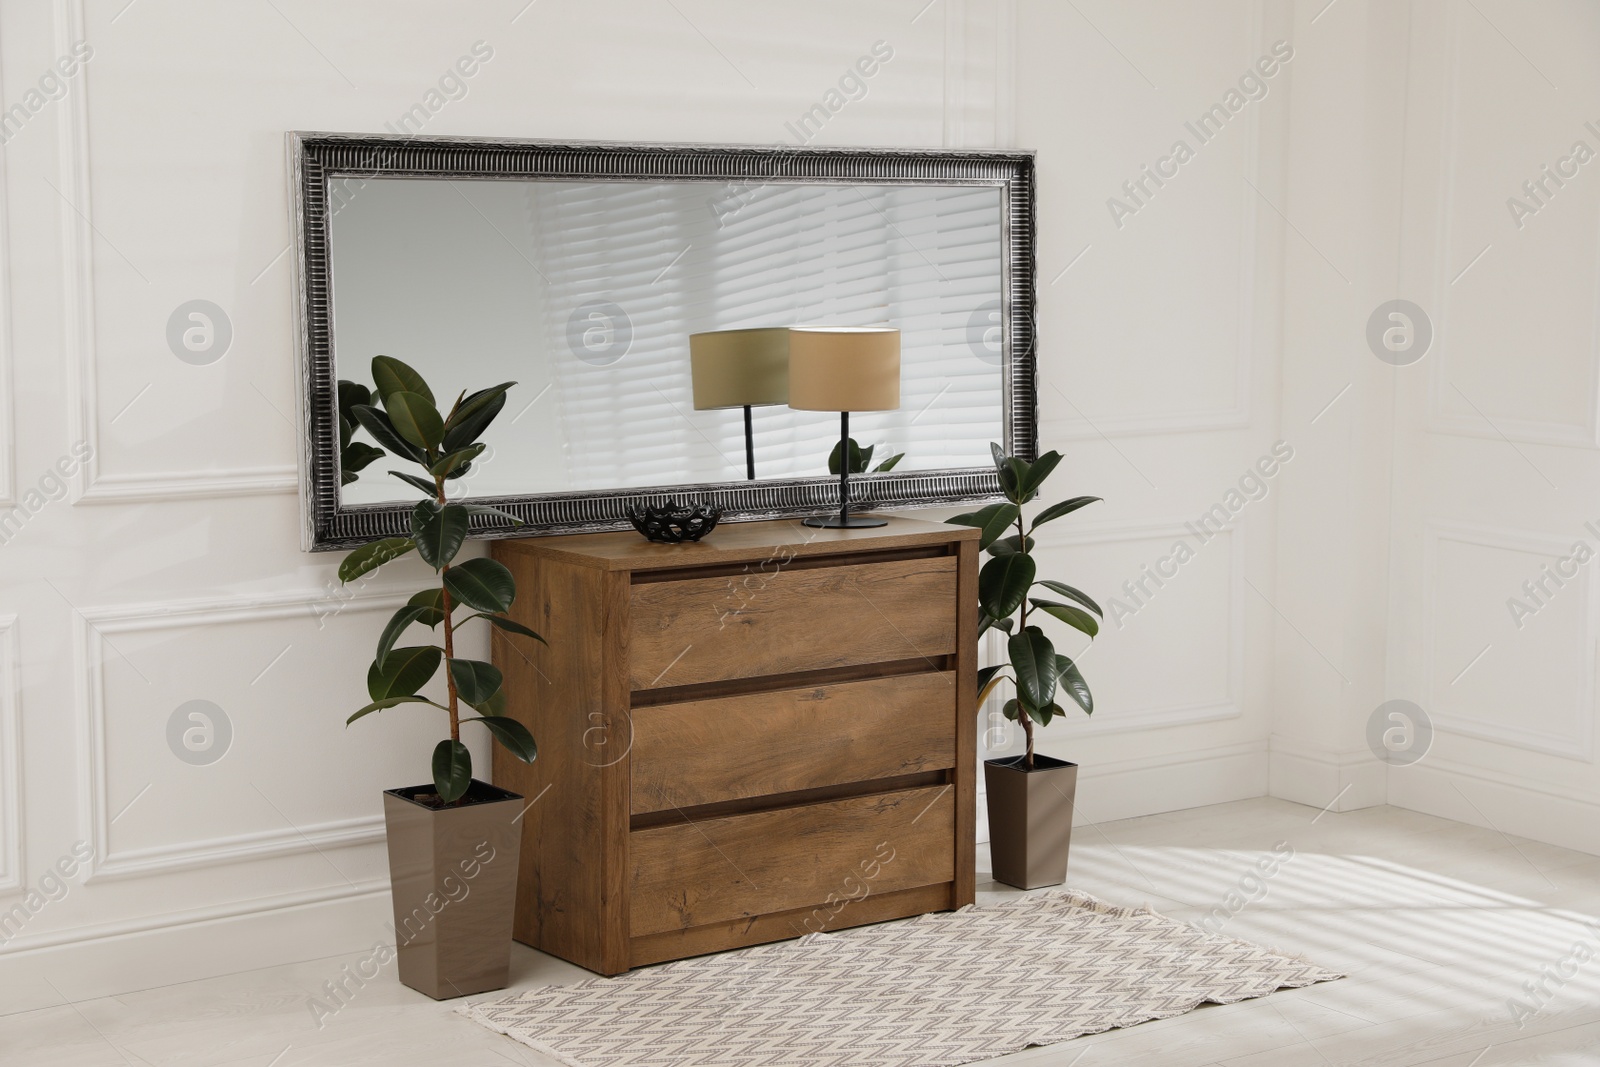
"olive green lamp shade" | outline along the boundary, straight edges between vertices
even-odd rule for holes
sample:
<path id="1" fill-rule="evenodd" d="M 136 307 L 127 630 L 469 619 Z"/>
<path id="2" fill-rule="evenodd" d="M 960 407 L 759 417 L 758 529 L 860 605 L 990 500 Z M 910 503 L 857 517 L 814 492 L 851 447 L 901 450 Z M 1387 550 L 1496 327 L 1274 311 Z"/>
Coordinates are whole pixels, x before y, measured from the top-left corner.
<path id="1" fill-rule="evenodd" d="M 899 409 L 901 368 L 900 330 L 889 327 L 844 327 L 806 326 L 789 328 L 789 406 L 797 410 L 840 412 L 839 512 L 835 515 L 809 517 L 802 521 L 808 526 L 831 529 L 873 528 L 887 525 L 884 519 L 849 512 L 849 416 L 851 411 L 882 411 Z"/>
<path id="2" fill-rule="evenodd" d="M 723 330 L 690 334 L 690 349 L 694 409 L 701 410 L 786 404 L 789 396 L 789 330 L 784 327 Z"/>
<path id="3" fill-rule="evenodd" d="M 888 327 L 835 327 L 809 326 L 789 328 L 788 404 L 793 409 L 837 412 L 894 410 L 900 408 L 901 361 L 900 330 Z"/>

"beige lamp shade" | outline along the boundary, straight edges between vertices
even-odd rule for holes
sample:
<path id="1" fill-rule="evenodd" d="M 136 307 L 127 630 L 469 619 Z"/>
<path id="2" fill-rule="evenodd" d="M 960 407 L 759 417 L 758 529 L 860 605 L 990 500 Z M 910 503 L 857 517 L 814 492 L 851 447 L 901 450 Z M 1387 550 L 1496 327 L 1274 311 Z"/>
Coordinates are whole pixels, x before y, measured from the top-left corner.
<path id="1" fill-rule="evenodd" d="M 789 406 L 794 409 L 841 412 L 891 410 L 900 408 L 901 361 L 900 330 L 888 327 L 830 327 L 810 326 L 789 328 Z"/>
<path id="2" fill-rule="evenodd" d="M 690 346 L 694 409 L 701 410 L 786 404 L 789 396 L 788 366 L 790 337 L 788 327 L 725 330 L 690 334 Z"/>

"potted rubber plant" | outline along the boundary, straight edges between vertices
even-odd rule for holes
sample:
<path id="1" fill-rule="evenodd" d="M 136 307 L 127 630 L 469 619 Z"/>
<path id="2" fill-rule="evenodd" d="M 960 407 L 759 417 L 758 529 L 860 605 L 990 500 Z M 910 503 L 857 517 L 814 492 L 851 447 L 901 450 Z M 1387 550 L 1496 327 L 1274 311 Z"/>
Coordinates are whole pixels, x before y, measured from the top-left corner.
<path id="1" fill-rule="evenodd" d="M 1026 890 L 1063 883 L 1066 876 L 1078 765 L 1035 752 L 1035 729 L 1064 714 L 1063 700 L 1091 715 L 1094 698 L 1074 660 L 1058 652 L 1038 622 L 1040 615 L 1054 617 L 1094 639 L 1104 612 L 1091 597 L 1071 585 L 1038 576 L 1033 533 L 1041 526 L 1101 499 L 1087 496 L 1072 497 L 1041 509 L 1028 522 L 1023 507 L 1035 499 L 1062 457 L 1053 450 L 1030 463 L 993 444 L 992 450 L 1005 500 L 948 521 L 981 530 L 980 549 L 991 555 L 979 572 L 980 634 L 994 628 L 1009 634 L 1004 661 L 978 670 L 979 706 L 1004 681 L 1014 685 L 1014 694 L 1002 705 L 1005 717 L 1022 725 L 1026 743 L 1023 754 L 986 760 L 985 775 L 994 879 Z"/>
<path id="2" fill-rule="evenodd" d="M 503 407 L 512 382 L 460 396 L 443 414 L 423 377 L 401 361 L 380 355 L 372 361 L 374 388 L 340 382 L 340 418 L 354 420 L 342 435 L 343 452 L 364 466 L 385 453 L 418 465 L 423 473 L 388 472 L 423 494 L 410 515 L 410 536 L 378 539 L 350 553 L 338 570 L 346 584 L 413 550 L 436 572 L 439 582 L 413 595 L 384 626 L 366 676 L 370 702 L 349 716 L 347 725 L 374 713 L 418 703 L 448 715 L 448 735 L 434 748 L 430 783 L 385 791 L 384 800 L 400 980 L 437 1000 L 501 988 L 507 983 L 520 842 L 521 796 L 472 777 L 471 753 L 461 741 L 463 727 L 477 724 L 516 758 L 531 763 L 536 757 L 535 739 L 521 722 L 506 715 L 501 671 L 489 663 L 457 656 L 455 646 L 459 626 L 476 620 L 521 638 L 544 641 L 538 634 L 507 616 L 516 596 L 512 574 L 489 557 L 455 562 L 474 514 L 490 514 L 519 523 L 516 517 L 492 507 L 449 501 L 446 490 L 487 447 L 478 440 Z M 438 631 L 440 641 L 402 645 L 398 642 L 416 626 Z M 421 693 L 444 666 L 444 702 Z M 349 440 L 356 426 L 365 429 L 383 450 Z"/>

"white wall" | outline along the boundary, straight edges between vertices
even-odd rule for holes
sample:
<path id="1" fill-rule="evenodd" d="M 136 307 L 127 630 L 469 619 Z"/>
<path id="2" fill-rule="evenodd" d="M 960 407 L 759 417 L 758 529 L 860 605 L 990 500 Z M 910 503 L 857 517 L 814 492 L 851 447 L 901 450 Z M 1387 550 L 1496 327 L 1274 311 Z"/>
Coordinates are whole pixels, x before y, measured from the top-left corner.
<path id="1" fill-rule="evenodd" d="M 1600 850 L 1600 772 L 1595 763 L 1596 581 L 1591 556 L 1600 551 L 1600 536 L 1588 529 L 1600 473 L 1596 315 L 1600 230 L 1600 178 L 1592 162 L 1533 202 L 1521 186 L 1572 153 L 1576 141 L 1600 153 L 1593 58 L 1600 41 L 1600 13 L 1587 3 L 1346 2 L 1297 6 L 1295 33 L 1308 44 L 1293 87 L 1287 212 L 1302 233 L 1290 240 L 1286 271 L 1283 416 L 1286 435 L 1300 425 L 1317 445 L 1283 488 L 1278 527 L 1278 603 L 1299 632 L 1280 631 L 1275 678 L 1272 773 L 1273 794 L 1320 805 L 1338 794 L 1340 809 L 1383 801 L 1592 852 Z M 1397 297 L 1416 302 L 1432 323 L 1433 343 L 1419 362 L 1393 367 L 1376 359 L 1363 335 L 1374 308 Z M 1432 747 L 1414 764 L 1384 767 L 1370 750 L 1366 728 L 1379 705 L 1394 698 L 1414 702 L 1433 729 Z M 1513 196 L 1539 211 L 1512 212 Z M 1546 583 L 1530 597 L 1523 582 Z"/>
<path id="2" fill-rule="evenodd" d="M 1588 170 L 1519 232 L 1502 201 L 1582 133 L 1595 17 L 1575 0 L 1528 13 L 1480 0 L 1484 15 L 1448 4 L 1226 0 L 1200 5 L 1100 0 L 882 0 L 757 7 L 726 0 L 341 4 L 6 0 L 0 7 L 0 97 L 11 107 L 82 37 L 94 57 L 6 140 L 0 494 L 22 502 L 77 444 L 95 458 L 0 547 L 0 903 L 8 907 L 81 840 L 97 854 L 0 952 L 0 1006 L 12 1009 L 355 949 L 383 938 L 387 906 L 378 791 L 421 775 L 434 724 L 402 715 L 343 729 L 383 607 L 424 577 L 403 567 L 344 600 L 333 594 L 335 558 L 299 552 L 284 130 L 382 131 L 479 40 L 495 55 L 424 132 L 559 138 L 774 143 L 879 39 L 895 57 L 820 133 L 822 143 L 1027 147 L 1039 150 L 1041 444 L 1067 454 L 1052 492 L 1106 497 L 1041 538 L 1044 570 L 1101 597 L 1115 616 L 1083 663 L 1100 710 L 1047 730 L 1041 749 L 1083 764 L 1079 819 L 1102 820 L 1268 793 L 1340 808 L 1392 800 L 1549 839 L 1580 838 L 1568 818 L 1600 798 L 1592 757 L 1594 583 L 1586 575 L 1516 631 L 1503 602 L 1552 550 L 1581 537 L 1597 445 L 1593 362 L 1595 199 Z M 1378 363 L 1362 339 L 1371 308 L 1398 293 L 1438 310 L 1436 352 L 1409 369 Z M 1439 727 L 1434 753 L 1406 771 L 1384 770 L 1363 740 L 1371 709 L 1397 695 L 1422 702 Z M 190 700 L 213 701 L 233 728 L 226 757 L 206 767 L 180 762 L 164 739 L 173 712 Z M 167 348 L 167 318 L 194 298 L 225 308 L 234 338 L 222 359 L 194 366 Z M 1189 128 L 1282 39 L 1294 56 L 1204 145 Z M 1136 205 L 1121 189 L 1182 139 L 1194 155 Z M 1159 588 L 1142 574 L 1181 542 L 1193 553 Z M 1201 540 L 1189 527 L 1218 504 L 1232 512 L 1226 532 Z M 1451 680 L 1482 642 L 1493 646 L 1458 686 Z M 1492 251 L 1451 285 L 1483 244 Z"/>

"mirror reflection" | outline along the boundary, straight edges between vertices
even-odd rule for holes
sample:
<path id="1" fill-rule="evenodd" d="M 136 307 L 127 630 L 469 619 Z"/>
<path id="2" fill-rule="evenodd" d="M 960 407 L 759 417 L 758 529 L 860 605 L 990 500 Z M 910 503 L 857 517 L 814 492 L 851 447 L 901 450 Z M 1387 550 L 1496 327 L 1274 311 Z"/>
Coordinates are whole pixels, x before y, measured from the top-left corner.
<path id="1" fill-rule="evenodd" d="M 372 178 L 331 182 L 329 187 L 332 345 L 337 377 L 368 385 L 373 355 L 398 357 L 440 388 L 442 405 L 471 382 L 517 381 L 488 451 L 458 483 L 466 496 L 485 497 L 819 476 L 839 459 L 842 406 L 800 411 L 788 401 L 788 326 L 881 327 L 899 331 L 897 407 L 882 409 L 883 382 L 848 415 L 852 472 L 939 470 L 988 466 L 990 441 L 1002 439 L 1002 203 L 994 186 Z M 379 459 L 341 489 L 346 505 L 408 501 L 412 496 Z M 834 391 L 851 405 L 853 383 L 840 381 Z"/>

